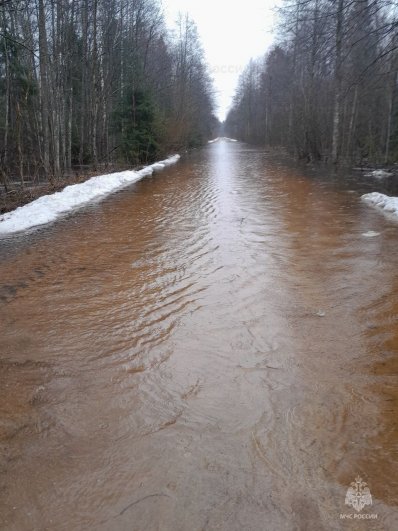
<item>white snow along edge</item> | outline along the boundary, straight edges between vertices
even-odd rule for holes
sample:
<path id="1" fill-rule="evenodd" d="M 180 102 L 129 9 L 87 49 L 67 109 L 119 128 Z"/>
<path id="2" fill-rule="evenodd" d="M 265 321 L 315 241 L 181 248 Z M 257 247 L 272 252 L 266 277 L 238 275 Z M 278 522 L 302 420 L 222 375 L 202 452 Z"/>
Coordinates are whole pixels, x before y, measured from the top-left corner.
<path id="1" fill-rule="evenodd" d="M 137 171 L 130 170 L 97 176 L 93 177 L 85 182 L 68 186 L 61 191 L 41 197 L 0 217 L 0 234 L 9 234 L 25 230 L 52 222 L 62 215 L 86 204 L 95 199 L 101 199 L 116 191 L 121 189 L 143 178 L 174 164 L 180 159 L 180 155 L 173 155 L 167 159 L 145 167 Z"/>
<path id="2" fill-rule="evenodd" d="M 383 210 L 388 213 L 398 217 L 398 197 L 391 197 L 381 193 L 375 192 L 362 195 L 361 199 L 367 203 L 379 209 Z"/>

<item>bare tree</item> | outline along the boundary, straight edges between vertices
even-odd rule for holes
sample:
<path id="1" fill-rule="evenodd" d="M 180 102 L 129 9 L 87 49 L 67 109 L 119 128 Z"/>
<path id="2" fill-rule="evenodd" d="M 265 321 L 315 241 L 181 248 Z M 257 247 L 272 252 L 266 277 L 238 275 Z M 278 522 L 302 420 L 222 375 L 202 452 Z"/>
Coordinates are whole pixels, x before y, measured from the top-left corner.
<path id="1" fill-rule="evenodd" d="M 202 142 L 206 139 L 214 122 L 212 88 L 195 26 L 189 19 L 183 17 L 176 36 L 166 30 L 160 2 L 156 0 L 10 0 L 0 2 L 0 107 L 1 113 L 0 132 L 1 178 L 4 185 L 18 176 L 22 183 L 25 175 L 36 175 L 52 181 L 70 172 L 73 166 L 98 166 L 104 164 L 134 164 L 148 161 L 170 149 Z"/>
<path id="2" fill-rule="evenodd" d="M 398 23 L 396 2 L 388 0 L 336 0 L 298 0 L 286 3 L 281 12 L 281 30 L 278 43 L 270 51 L 262 64 L 260 76 L 261 80 L 253 92 L 253 83 L 248 83 L 247 72 L 243 75 L 236 94 L 234 105 L 225 125 L 245 140 L 283 146 L 304 160 L 321 160 L 342 163 L 354 160 L 380 162 L 396 161 L 398 154 L 398 104 L 396 96 L 398 56 L 396 35 Z"/>

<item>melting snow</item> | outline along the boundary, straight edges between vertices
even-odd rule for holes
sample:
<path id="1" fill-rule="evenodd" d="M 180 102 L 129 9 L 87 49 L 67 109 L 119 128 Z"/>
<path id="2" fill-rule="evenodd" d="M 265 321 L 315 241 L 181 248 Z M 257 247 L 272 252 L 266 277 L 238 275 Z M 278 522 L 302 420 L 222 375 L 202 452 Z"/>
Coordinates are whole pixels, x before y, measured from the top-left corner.
<path id="1" fill-rule="evenodd" d="M 372 232 L 371 230 L 364 233 L 362 233 L 362 236 L 370 238 L 379 236 L 380 234 L 379 232 L 373 231 Z"/>
<path id="2" fill-rule="evenodd" d="M 372 177 L 376 178 L 381 179 L 392 176 L 392 173 L 389 172 L 381 169 L 382 170 L 374 170 L 365 174 L 366 177 Z"/>
<path id="3" fill-rule="evenodd" d="M 216 138 L 208 141 L 208 144 L 210 144 L 221 141 L 232 142 L 238 142 L 238 140 L 230 138 L 224 137 L 218 137 Z"/>
<path id="4" fill-rule="evenodd" d="M 93 200 L 101 199 L 110 194 L 160 170 L 177 162 L 181 156 L 175 155 L 167 159 L 148 166 L 138 171 L 128 170 L 94 177 L 82 183 L 68 186 L 62 191 L 40 197 L 36 200 L 13 211 L 0 216 L 0 234 L 8 234 L 22 231 L 37 226 L 49 223 L 55 220 L 61 215 L 80 207 Z"/>
<path id="5" fill-rule="evenodd" d="M 398 216 L 398 197 L 391 197 L 380 193 L 374 192 L 372 193 L 364 194 L 361 199 L 373 206 L 383 210 L 396 216 Z"/>

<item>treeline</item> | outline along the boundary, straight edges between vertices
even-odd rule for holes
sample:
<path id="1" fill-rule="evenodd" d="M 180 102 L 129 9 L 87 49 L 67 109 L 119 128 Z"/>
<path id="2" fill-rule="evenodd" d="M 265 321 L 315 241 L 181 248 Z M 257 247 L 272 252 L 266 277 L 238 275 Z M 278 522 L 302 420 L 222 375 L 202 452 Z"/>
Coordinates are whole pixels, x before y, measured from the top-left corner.
<path id="1" fill-rule="evenodd" d="M 232 108 L 226 120 L 226 129 L 228 134 L 249 142 L 284 147 L 299 157 L 308 160 L 323 160 L 331 162 L 368 162 L 391 163 L 398 160 L 398 20 L 397 16 L 398 2 L 383 0 L 297 0 L 286 2 L 280 14 L 281 19 L 278 42 L 264 59 L 250 62 L 241 77 Z"/>
<path id="2" fill-rule="evenodd" d="M 195 25 L 187 16 L 181 16 L 173 33 L 167 31 L 159 0 L 0 0 L 0 175 L 4 185 L 16 175 L 19 179 L 45 177 L 51 181 L 69 173 L 72 167 L 88 165 L 96 167 L 111 163 L 142 164 L 167 151 L 198 145 L 211 136 L 211 127 L 217 125 L 213 113 L 212 83 L 207 72 L 201 45 Z"/>

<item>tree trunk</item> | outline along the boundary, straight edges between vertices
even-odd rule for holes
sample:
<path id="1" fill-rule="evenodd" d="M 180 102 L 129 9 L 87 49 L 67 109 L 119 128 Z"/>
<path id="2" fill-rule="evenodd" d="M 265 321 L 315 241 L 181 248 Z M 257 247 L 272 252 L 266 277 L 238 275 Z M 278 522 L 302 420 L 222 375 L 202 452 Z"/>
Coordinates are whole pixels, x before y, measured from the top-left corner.
<path id="1" fill-rule="evenodd" d="M 92 139 L 92 157 L 94 166 L 96 167 L 98 162 L 97 147 L 97 131 L 98 109 L 98 89 L 97 85 L 98 69 L 98 55 L 97 32 L 97 0 L 94 0 L 93 11 L 93 46 L 92 69 Z"/>
<path id="2" fill-rule="evenodd" d="M 390 151 L 391 129 L 394 109 L 394 105 L 396 94 L 396 89 L 398 81 L 397 62 L 398 64 L 398 54 L 391 60 L 391 67 L 392 71 L 390 85 L 388 108 L 386 135 L 384 161 L 386 165 L 389 161 Z"/>
<path id="3" fill-rule="evenodd" d="M 347 157 L 351 156 L 352 158 L 353 152 L 352 154 L 351 146 L 354 129 L 356 112 L 357 108 L 358 90 L 358 86 L 355 87 L 354 95 L 351 112 L 349 126 L 347 139 L 345 151 Z"/>
<path id="4" fill-rule="evenodd" d="M 80 135 L 79 158 L 80 165 L 82 165 L 84 161 L 85 133 L 85 124 L 86 102 L 87 80 L 87 71 L 88 63 L 87 59 L 88 49 L 88 9 L 87 0 L 85 0 L 82 9 L 82 42 L 83 46 L 82 55 L 82 67 L 81 90 L 80 126 Z"/>
<path id="5" fill-rule="evenodd" d="M 335 67 L 335 92 L 334 101 L 333 122 L 332 145 L 332 160 L 334 164 L 338 164 L 340 156 L 341 138 L 342 97 L 342 47 L 343 31 L 344 9 L 344 0 L 338 0 L 336 18 L 336 36 Z"/>
<path id="6" fill-rule="evenodd" d="M 5 67 L 6 84 L 5 89 L 5 109 L 4 132 L 4 146 L 3 151 L 2 164 L 3 168 L 6 168 L 8 160 L 8 146 L 9 124 L 10 100 L 10 76 L 9 59 L 9 55 L 7 43 L 7 39 L 3 38 L 4 47 Z M 3 23 L 4 33 L 7 29 L 6 15 L 5 17 L 5 10 L 3 10 Z M 7 188 L 7 173 L 8 172 L 4 171 L 3 176 L 3 183 L 6 190 Z"/>
<path id="7" fill-rule="evenodd" d="M 67 123 L 66 148 L 66 168 L 69 172 L 71 170 L 72 162 L 72 128 L 73 106 L 73 90 L 72 86 L 69 90 L 68 101 L 67 112 L 68 116 Z"/>
<path id="8" fill-rule="evenodd" d="M 41 112 L 43 147 L 42 160 L 45 176 L 50 178 L 50 153 L 49 130 L 49 108 L 48 85 L 48 76 L 47 59 L 48 55 L 46 26 L 45 15 L 43 0 L 38 0 L 39 15 L 38 19 L 39 27 L 39 31 L 40 77 L 40 82 Z"/>

